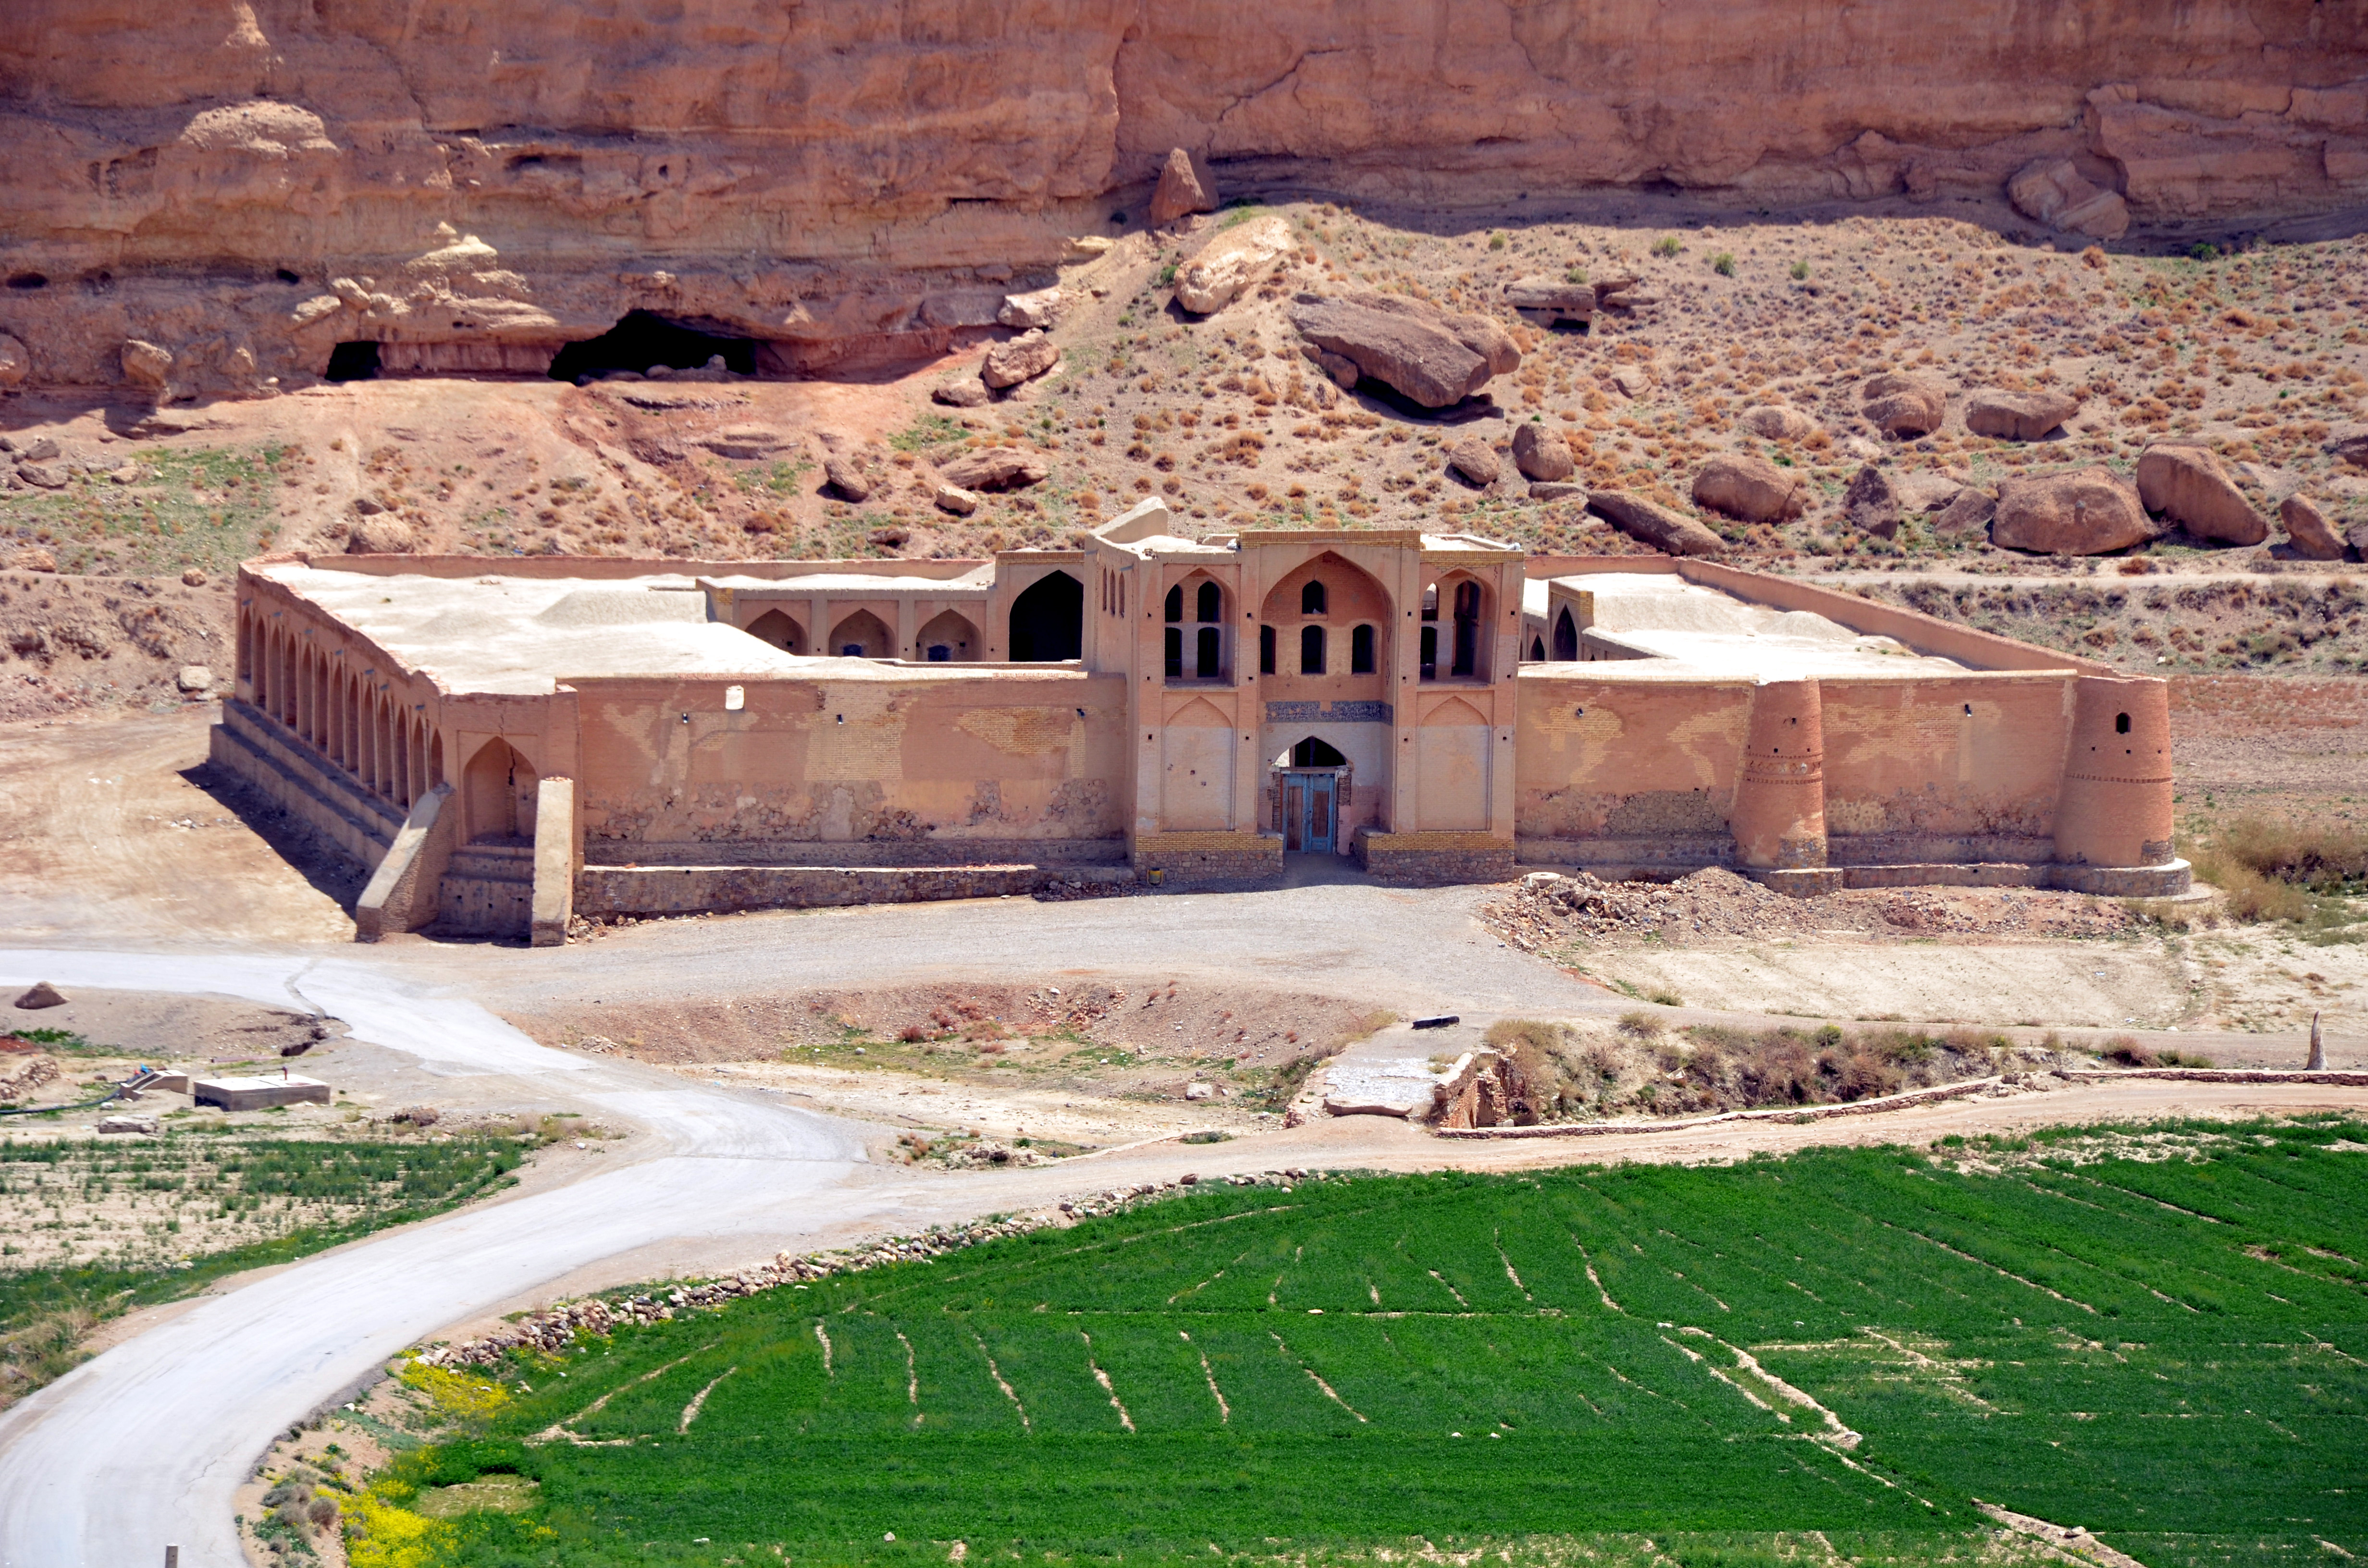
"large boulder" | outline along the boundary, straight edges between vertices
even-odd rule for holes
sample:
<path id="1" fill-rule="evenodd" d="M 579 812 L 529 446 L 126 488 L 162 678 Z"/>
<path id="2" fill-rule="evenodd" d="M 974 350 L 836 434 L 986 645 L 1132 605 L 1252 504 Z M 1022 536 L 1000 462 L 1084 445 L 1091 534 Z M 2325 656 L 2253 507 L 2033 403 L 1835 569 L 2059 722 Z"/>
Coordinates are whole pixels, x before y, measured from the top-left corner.
<path id="1" fill-rule="evenodd" d="M 49 982 L 40 982 L 15 998 L 14 1006 L 19 1009 L 38 1010 L 68 1005 L 69 999 Z"/>
<path id="2" fill-rule="evenodd" d="M 1498 456 L 1486 438 L 1477 435 L 1470 435 L 1457 441 L 1448 450 L 1448 465 L 1452 470 L 1476 486 L 1485 488 L 1494 483 L 1502 472 Z"/>
<path id="3" fill-rule="evenodd" d="M 1597 310 L 1597 293 L 1593 284 L 1570 282 L 1563 278 L 1540 274 L 1517 279 L 1504 287 L 1505 302 L 1531 324 L 1550 327 L 1566 321 L 1588 322 Z"/>
<path id="4" fill-rule="evenodd" d="M 1696 505 L 1748 522 L 1771 522 L 1797 517 L 1804 510 L 1807 499 L 1807 483 L 1798 472 L 1757 456 L 1728 454 L 1713 458 L 1695 478 L 1691 492 Z"/>
<path id="5" fill-rule="evenodd" d="M 1997 496 L 1974 486 L 1962 487 L 1939 511 L 1930 517 L 1929 526 L 1935 537 L 1960 537 L 1987 528 L 1998 510 Z"/>
<path id="6" fill-rule="evenodd" d="M 940 477 L 949 483 L 968 491 L 999 491 L 1024 487 L 1042 481 L 1050 473 L 1049 462 L 1042 454 L 1018 448 L 996 447 L 970 450 L 939 466 Z"/>
<path id="7" fill-rule="evenodd" d="M 998 309 L 996 318 L 999 324 L 1019 330 L 1049 329 L 1057 322 L 1066 304 L 1063 290 L 1056 285 L 1035 290 L 1008 296 Z"/>
<path id="8" fill-rule="evenodd" d="M 2084 555 L 2101 554 L 2146 542 L 2158 535 L 2132 485 L 2100 465 L 2044 475 L 2009 479 L 2000 484 L 1991 528 L 1992 542 L 2002 547 L 2042 553 Z"/>
<path id="9" fill-rule="evenodd" d="M 2066 393 L 2051 391 L 2017 392 L 1985 390 L 1969 394 L 1965 410 L 1965 425 L 1972 433 L 1995 438 L 2025 441 L 2040 439 L 2058 428 L 2078 410 L 2079 400 Z"/>
<path id="10" fill-rule="evenodd" d="M 1595 491 L 1588 495 L 1588 508 L 1626 533 L 1669 554 L 1686 556 L 1713 556 L 1724 553 L 1726 544 L 1717 534 L 1701 523 L 1647 500 L 1620 491 Z"/>
<path id="11" fill-rule="evenodd" d="M 1855 473 L 1843 496 L 1844 516 L 1849 525 L 1861 532 L 1886 540 L 1896 536 L 1904 517 L 1904 507 L 1899 486 L 1891 472 L 1870 463 Z"/>
<path id="12" fill-rule="evenodd" d="M 2358 466 L 2368 467 L 2368 426 L 2346 426 L 2337 428 L 2323 444 L 2323 449 L 2340 460 Z"/>
<path id="13" fill-rule="evenodd" d="M 1516 429 L 1510 447 L 1515 463 L 1524 477 L 1536 482 L 1551 483 L 1568 479 L 1575 472 L 1576 464 L 1568 447 L 1561 435 L 1538 423 L 1524 423 Z"/>
<path id="14" fill-rule="evenodd" d="M 847 500 L 859 503 L 869 499 L 874 489 L 873 483 L 849 453 L 832 451 L 825 456 L 824 467 L 826 483 Z"/>
<path id="15" fill-rule="evenodd" d="M 11 390 L 22 385 L 29 375 L 31 365 L 30 354 L 23 343 L 12 335 L 0 332 L 0 390 Z"/>
<path id="16" fill-rule="evenodd" d="M 1287 221 L 1278 215 L 1255 219 L 1221 232 L 1182 269 L 1176 296 L 1179 308 L 1199 314 L 1208 314 L 1221 309 L 1268 276 L 1296 246 Z"/>
<path id="17" fill-rule="evenodd" d="M 2101 240 L 2119 239 L 2130 226 L 2130 215 L 2123 198 L 2089 181 L 2068 158 L 2044 159 L 2026 165 L 2008 180 L 2008 195 L 2014 207 L 2025 216 L 2056 228 Z"/>
<path id="18" fill-rule="evenodd" d="M 2246 499 L 2209 449 L 2181 444 L 2162 444 L 2150 447 L 2141 455 L 2136 474 L 2139 497 L 2147 512 L 2167 516 L 2195 536 L 2238 545 L 2259 545 L 2269 537 L 2269 524 Z"/>
<path id="19" fill-rule="evenodd" d="M 1447 407 L 1478 392 L 1492 376 L 1517 369 L 1520 354 L 1502 328 L 1484 316 L 1448 312 L 1395 295 L 1360 294 L 1346 296 L 1299 295 L 1289 314 L 1293 325 L 1312 345 L 1354 362 L 1361 375 L 1384 382 L 1413 402 L 1426 407 Z"/>
<path id="20" fill-rule="evenodd" d="M 991 394 L 981 381 L 962 380 L 940 384 L 932 389 L 932 400 L 939 404 L 958 407 L 974 407 L 983 405 L 991 401 Z"/>
<path id="21" fill-rule="evenodd" d="M 404 554 L 412 552 L 416 547 L 416 536 L 409 524 L 393 516 L 383 514 L 360 517 L 354 522 L 348 535 L 347 548 L 347 553 L 369 554 Z"/>
<path id="22" fill-rule="evenodd" d="M 153 391 L 162 391 L 166 384 L 176 358 L 165 347 L 142 340 L 133 339 L 123 342 L 120 351 L 120 362 L 126 379 L 133 384 Z"/>
<path id="23" fill-rule="evenodd" d="M 2286 497 L 2280 506 L 2280 519 L 2286 530 L 2289 543 L 2296 554 L 2314 560 L 2333 561 L 2341 559 L 2345 549 L 2344 541 L 2314 501 L 2298 492 Z"/>
<path id="24" fill-rule="evenodd" d="M 1178 147 L 1167 155 L 1149 207 L 1149 221 L 1154 227 L 1165 226 L 1189 214 L 1216 210 L 1218 203 L 1216 187 L 1204 161 Z"/>
<path id="25" fill-rule="evenodd" d="M 1906 439 L 1920 437 L 1939 428 L 1945 416 L 1948 393 L 1945 385 L 1931 378 L 1889 373 L 1871 378 L 1863 389 L 1866 416 L 1886 435 Z"/>
<path id="26" fill-rule="evenodd" d="M 1040 329 L 1031 329 L 1019 336 L 991 347 L 985 357 L 980 379 L 990 388 L 1006 389 L 1043 374 L 1057 365 L 1061 354 L 1057 345 Z"/>
<path id="27" fill-rule="evenodd" d="M 1817 429 L 1815 421 L 1802 411 L 1784 405 L 1766 404 L 1747 409 L 1738 418 L 1738 425 L 1746 431 L 1765 440 L 1796 442 L 1806 438 Z"/>
<path id="28" fill-rule="evenodd" d="M 2362 562 L 2368 562 L 2368 519 L 2349 526 L 2344 536 L 2354 555 Z"/>

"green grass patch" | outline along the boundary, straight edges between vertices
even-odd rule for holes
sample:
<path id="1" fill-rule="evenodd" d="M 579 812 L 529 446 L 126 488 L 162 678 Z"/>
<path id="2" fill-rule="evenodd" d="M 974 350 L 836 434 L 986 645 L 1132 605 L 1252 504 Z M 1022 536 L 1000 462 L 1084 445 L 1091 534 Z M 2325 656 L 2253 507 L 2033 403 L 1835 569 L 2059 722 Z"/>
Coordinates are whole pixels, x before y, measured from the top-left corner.
<path id="1" fill-rule="evenodd" d="M 961 439 L 967 434 L 966 428 L 956 417 L 926 412 L 916 415 L 911 425 L 889 437 L 890 446 L 898 450 L 918 452 Z"/>
<path id="2" fill-rule="evenodd" d="M 380 1229 L 426 1217 L 507 1186 L 523 1156 L 515 1139 L 471 1136 L 441 1142 L 243 1138 L 188 1131 L 155 1138 L 0 1142 L 0 1404 L 15 1400 L 81 1359 L 80 1343 L 97 1323 L 129 1311 L 185 1296 L 229 1274 L 291 1261 Z M 63 1251 L 71 1261 L 46 1262 Z"/>
<path id="3" fill-rule="evenodd" d="M 144 471 L 136 483 L 118 485 L 108 474 L 75 475 L 63 489 L 0 492 L 0 537 L 51 549 L 62 572 L 77 573 L 102 569 L 126 575 L 171 574 L 193 565 L 221 575 L 268 546 L 282 470 L 295 457 L 295 449 L 275 446 L 247 450 L 143 447 L 108 455 L 108 460 Z"/>
<path id="4" fill-rule="evenodd" d="M 2368 1506 L 2352 1472 L 2368 1434 L 2368 1200 L 2359 1197 L 2368 1126 L 2333 1119 L 2299 1124 L 2093 1129 L 1924 1148 L 1829 1150 L 1711 1168 L 1634 1165 L 1508 1177 L 1454 1175 L 1221 1187 L 939 1259 L 785 1289 L 580 1346 L 557 1366 L 518 1367 L 463 1443 L 419 1449 L 388 1481 L 389 1530 L 409 1497 L 500 1473 L 537 1483 L 520 1511 L 465 1510 L 439 1524 L 440 1561 L 481 1564 L 806 1562 L 1375 1562 L 1487 1546 L 1505 1562 L 1623 1562 L 1640 1540 L 1684 1563 L 1826 1561 L 1845 1536 L 1874 1561 L 2014 1561 L 1972 1499 L 2092 1529 L 2156 1567 L 2368 1550 Z"/>

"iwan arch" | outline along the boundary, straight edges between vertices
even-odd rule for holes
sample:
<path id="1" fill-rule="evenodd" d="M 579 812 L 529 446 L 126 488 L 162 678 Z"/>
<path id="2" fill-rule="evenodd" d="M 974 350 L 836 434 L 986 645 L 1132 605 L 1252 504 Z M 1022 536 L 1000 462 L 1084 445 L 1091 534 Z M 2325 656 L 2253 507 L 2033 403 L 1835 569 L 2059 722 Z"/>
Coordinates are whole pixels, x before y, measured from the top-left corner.
<path id="1" fill-rule="evenodd" d="M 2178 892 L 2189 872 L 2171 854 L 2168 709 L 2162 683 L 1819 588 L 1692 560 L 1530 556 L 1489 540 L 1396 530 L 1257 530 L 1190 540 L 1154 499 L 1096 530 L 1083 551 L 1008 552 L 990 562 L 682 562 L 553 558 L 267 557 L 240 573 L 237 678 L 212 754 L 373 873 L 357 913 L 364 937 L 422 927 L 562 939 L 569 916 L 968 896 L 1085 880 L 1234 884 L 1279 877 L 1292 854 L 1348 856 L 1383 881 L 1501 880 L 1521 863 L 1661 876 L 1717 863 L 1793 890 L 1914 882 L 2055 885 L 2118 894 Z"/>

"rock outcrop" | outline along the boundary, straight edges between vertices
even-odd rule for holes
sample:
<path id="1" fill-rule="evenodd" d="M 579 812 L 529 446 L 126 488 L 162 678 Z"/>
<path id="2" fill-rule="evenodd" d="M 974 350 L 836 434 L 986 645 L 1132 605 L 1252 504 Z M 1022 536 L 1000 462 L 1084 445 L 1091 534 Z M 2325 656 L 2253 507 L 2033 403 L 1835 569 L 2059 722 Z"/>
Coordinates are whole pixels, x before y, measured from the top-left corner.
<path id="1" fill-rule="evenodd" d="M 1575 472 L 1576 463 L 1568 446 L 1561 435 L 1538 423 L 1524 423 L 1515 430 L 1510 449 L 1517 467 L 1523 476 L 1534 482 L 1552 483 L 1566 480 Z"/>
<path id="2" fill-rule="evenodd" d="M 1649 500 L 1615 490 L 1600 490 L 1588 494 L 1588 507 L 1622 531 L 1671 555 L 1703 557 L 1720 555 L 1725 551 L 1725 541 L 1714 532 L 1700 523 Z"/>
<path id="3" fill-rule="evenodd" d="M 1401 297 L 1369 293 L 1338 297 L 1301 295 L 1289 313 L 1293 326 L 1314 346 L 1354 363 L 1362 375 L 1383 381 L 1417 404 L 1434 408 L 1450 406 L 1478 392 L 1493 376 L 1517 369 L 1520 354 L 1502 327 L 1482 315 L 1448 312 Z"/>
<path id="4" fill-rule="evenodd" d="M 2258 545 L 2269 538 L 2269 524 L 2244 497 L 2215 455 L 2204 447 L 2161 443 L 2145 449 L 2135 472 L 2139 497 L 2147 512 L 2167 516 L 2193 536 L 2237 545 Z"/>
<path id="5" fill-rule="evenodd" d="M 866 353 L 945 350 L 952 334 L 991 323 L 1014 273 L 1044 273 L 1070 253 L 1080 210 L 1184 214 L 1214 198 L 1212 176 L 1373 201 L 1503 208 L 1525 193 L 1661 183 L 1765 206 L 1896 197 L 1998 199 L 2015 179 L 2038 222 L 2100 224 L 2118 201 L 2135 224 L 2248 228 L 2368 199 L 2368 28 L 2354 9 L 2297 0 L 2193 0 L 2170 11 L 2121 0 L 2083 7 L 2076 28 L 2040 28 L 2015 0 L 1867 0 L 1851 7 L 1679 6 L 1318 3 L 902 0 L 822 0 L 780 8 L 454 7 L 446 0 L 17 1 L 0 9 L 0 131 L 11 151 L 1 261 L 12 284 L 0 316 L 44 384 L 123 385 L 118 346 L 135 336 L 176 356 L 176 386 L 225 391 L 318 377 L 338 341 L 378 340 L 402 367 L 520 372 L 641 308 L 760 339 L 785 370 Z M 1648 301 L 1598 290 L 1598 310 Z"/>
<path id="6" fill-rule="evenodd" d="M 1969 393 L 1965 407 L 1965 425 L 1971 433 L 1995 438 L 2025 441 L 2041 439 L 2058 428 L 2079 409 L 2079 400 L 2066 393 L 2053 391 L 2014 392 L 1986 390 Z"/>
<path id="7" fill-rule="evenodd" d="M 1186 265 L 1178 279 L 1176 301 L 1183 309 L 1197 314 L 1213 313 L 1267 277 L 1295 247 L 1287 220 L 1272 215 L 1251 220 L 1223 231 Z"/>
<path id="8" fill-rule="evenodd" d="M 1051 472 L 1048 460 L 1040 453 L 1017 448 L 995 447 L 969 451 L 939 466 L 940 476 L 948 483 L 967 491 L 997 491 L 1020 488 L 1041 482 Z"/>
<path id="9" fill-rule="evenodd" d="M 2008 194 L 2015 208 L 2028 217 L 2068 232 L 2100 240 L 2117 240 L 2127 231 L 2131 220 L 2127 205 L 2118 193 L 2089 181 L 2069 158 L 2054 158 L 2029 165 L 2009 180 Z"/>
<path id="10" fill-rule="evenodd" d="M 1712 459 L 1696 476 L 1691 490 L 1695 505 L 1746 521 L 1757 523 L 1780 521 L 1799 516 L 1805 508 L 1808 487 L 1799 472 L 1756 456 L 1726 454 Z"/>
<path id="11" fill-rule="evenodd" d="M 2346 544 L 2311 497 L 2298 493 L 2287 496 L 2280 506 L 2280 519 L 2286 530 L 2289 543 L 2295 553 L 2308 559 L 2327 561 L 2341 560 Z"/>
<path id="12" fill-rule="evenodd" d="M 1862 390 L 1867 418 L 1887 436 L 1907 439 L 1922 436 L 1939 428 L 1945 417 L 1948 393 L 1945 384 L 1928 377 L 1886 372 L 1870 379 Z"/>
<path id="13" fill-rule="evenodd" d="M 2085 555 L 2102 554 L 2148 541 L 2160 531 L 2149 520 L 2135 489 L 2106 468 L 2094 466 L 2050 474 L 2007 480 L 2000 484 L 1991 526 L 1991 542 L 2002 547 L 2042 553 Z"/>
<path id="14" fill-rule="evenodd" d="M 1181 148 L 1172 149 L 1167 157 L 1150 203 L 1149 219 L 1154 227 L 1164 226 L 1188 215 L 1216 210 L 1218 201 L 1214 182 L 1203 159 L 1197 158 Z"/>
<path id="15" fill-rule="evenodd" d="M 1597 310 L 1597 290 L 1590 284 L 1540 275 L 1522 278 L 1504 287 L 1505 302 L 1531 324 L 1550 327 L 1568 322 L 1588 323 Z"/>
<path id="16" fill-rule="evenodd" d="M 1059 362 L 1060 351 L 1056 344 L 1040 328 L 989 348 L 983 361 L 981 378 L 987 387 L 1005 390 L 1046 373 Z"/>

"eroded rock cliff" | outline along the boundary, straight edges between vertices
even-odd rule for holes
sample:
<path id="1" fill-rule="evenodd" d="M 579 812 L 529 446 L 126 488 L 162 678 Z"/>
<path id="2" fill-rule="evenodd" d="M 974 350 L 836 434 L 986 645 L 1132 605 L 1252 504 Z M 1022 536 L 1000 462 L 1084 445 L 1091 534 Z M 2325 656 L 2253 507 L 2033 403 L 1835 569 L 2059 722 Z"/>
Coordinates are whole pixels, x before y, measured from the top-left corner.
<path id="1" fill-rule="evenodd" d="M 1753 202 L 1999 195 L 2017 170 L 2064 158 L 2141 226 L 2242 225 L 2359 202 L 2368 192 L 2368 11 L 2294 0 L 2034 6 L 2020 0 L 1726 5 L 1704 0 L 1274 0 L 1252 8 L 1216 0 L 848 0 L 464 4 L 458 0 L 18 0 L 0 10 L 1 328 L 27 346 L 32 384 L 121 382 L 127 339 L 166 348 L 165 395 L 319 374 L 337 342 L 380 341 L 390 368 L 530 370 L 635 308 L 775 344 L 781 369 L 990 326 L 1008 282 L 1058 257 L 1066 234 L 1108 231 L 1178 146 L 1208 163 L 1226 190 L 1292 186 L 1366 200 L 1541 209 L 1592 187 L 1673 187 Z"/>

